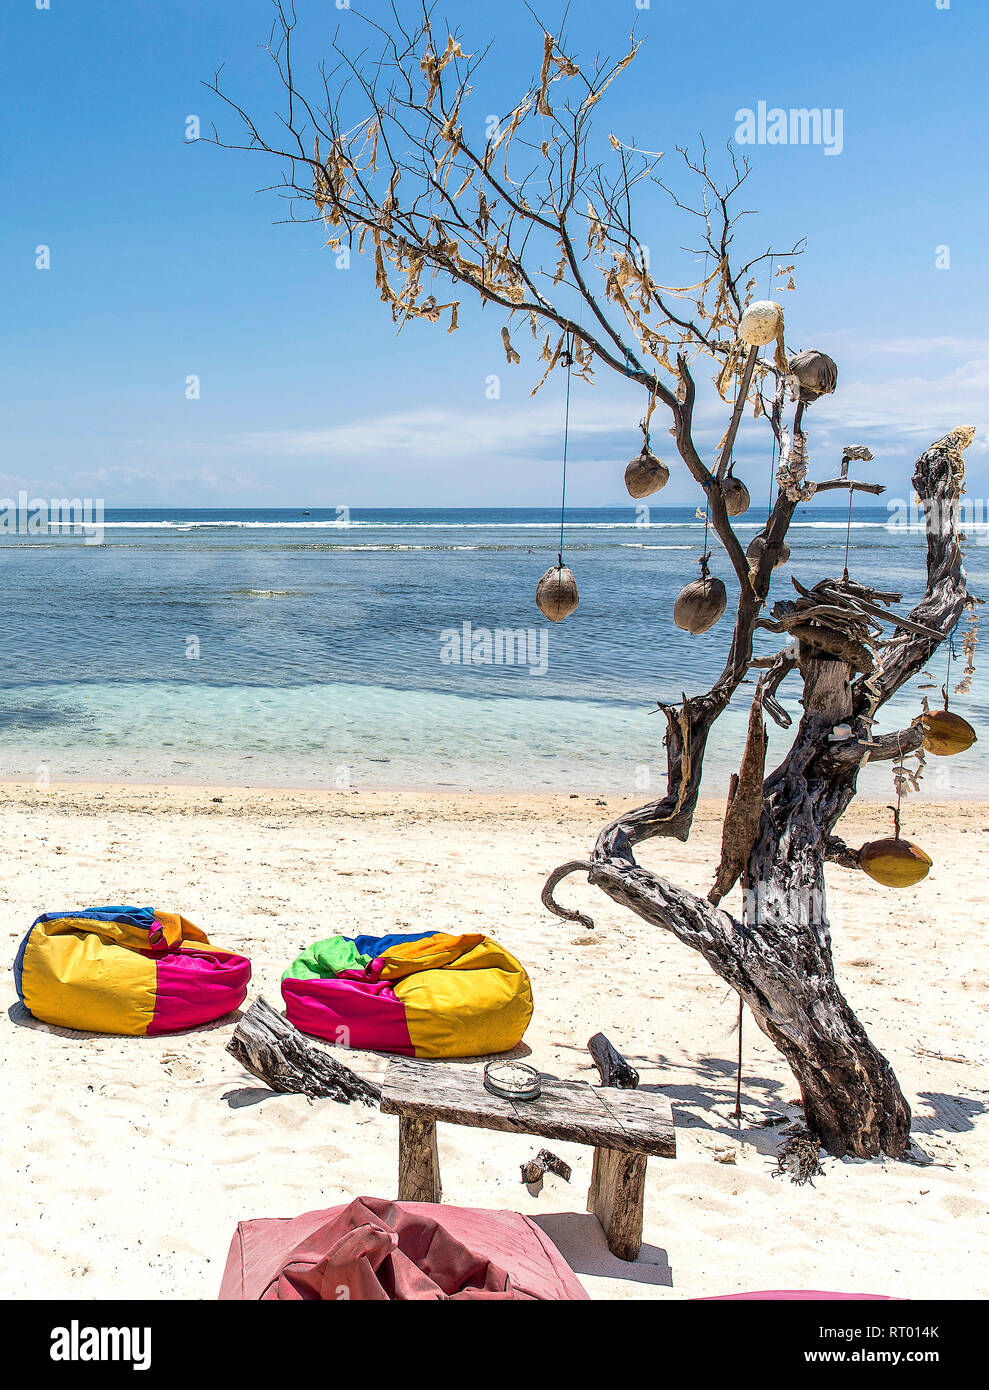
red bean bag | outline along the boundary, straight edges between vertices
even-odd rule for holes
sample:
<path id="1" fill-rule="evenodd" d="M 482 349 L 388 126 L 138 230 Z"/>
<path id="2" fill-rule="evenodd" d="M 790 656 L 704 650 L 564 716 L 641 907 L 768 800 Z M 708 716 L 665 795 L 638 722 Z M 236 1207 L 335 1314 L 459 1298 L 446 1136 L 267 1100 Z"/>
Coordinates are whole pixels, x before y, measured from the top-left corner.
<path id="1" fill-rule="evenodd" d="M 530 1219 L 515 1212 L 472 1209 L 428 1203 L 403 1203 L 363 1196 L 348 1204 L 287 1219 L 258 1219 L 239 1223 L 231 1244 L 219 1294 L 220 1300 L 302 1301 L 375 1300 L 585 1300 L 588 1296 L 554 1244 Z"/>
<path id="2" fill-rule="evenodd" d="M 706 1297 L 695 1301 L 727 1301 L 750 1300 L 773 1301 L 891 1301 L 890 1296 L 859 1293 L 828 1292 L 813 1290 L 772 1290 Z"/>

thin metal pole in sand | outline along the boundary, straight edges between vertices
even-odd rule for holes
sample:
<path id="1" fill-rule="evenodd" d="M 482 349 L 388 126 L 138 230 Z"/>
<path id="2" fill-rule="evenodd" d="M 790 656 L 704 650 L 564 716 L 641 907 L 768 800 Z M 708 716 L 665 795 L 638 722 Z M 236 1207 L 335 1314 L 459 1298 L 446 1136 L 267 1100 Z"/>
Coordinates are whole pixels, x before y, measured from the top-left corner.
<path id="1" fill-rule="evenodd" d="M 741 1094 L 743 1051 L 742 1022 L 744 1005 L 740 995 L 737 1025 L 738 1039 L 736 1086 L 736 1101 L 734 1110 L 731 1117 L 739 1121 L 743 1118 L 741 1106 Z M 748 896 L 748 870 L 747 867 L 742 876 L 743 899 L 742 916 L 742 929 L 744 937 L 747 926 Z"/>

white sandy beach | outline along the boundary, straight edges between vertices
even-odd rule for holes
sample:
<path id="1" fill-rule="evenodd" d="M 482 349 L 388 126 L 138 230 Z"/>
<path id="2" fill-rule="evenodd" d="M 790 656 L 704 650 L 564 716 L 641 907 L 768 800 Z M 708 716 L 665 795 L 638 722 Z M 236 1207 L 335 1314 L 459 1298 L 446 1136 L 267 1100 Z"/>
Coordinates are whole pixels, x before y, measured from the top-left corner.
<path id="1" fill-rule="evenodd" d="M 39 912 L 129 901 L 183 912 L 221 944 L 251 956 L 257 991 L 280 1008 L 279 975 L 301 947 L 321 936 L 423 929 L 485 931 L 518 955 L 530 972 L 537 1009 L 526 1039 L 535 1065 L 554 1076 L 597 1080 L 585 1040 L 602 1029 L 674 1105 L 679 1158 L 649 1161 L 643 1254 L 634 1265 L 612 1258 L 585 1203 L 592 1154 L 586 1148 L 552 1145 L 574 1168 L 570 1185 L 551 1175 L 537 1197 L 520 1184 L 519 1167 L 542 1143 L 525 1137 L 439 1126 L 445 1202 L 516 1209 L 540 1220 L 593 1296 L 676 1299 L 768 1288 L 819 1288 L 913 1297 L 980 1298 L 989 1292 L 987 1000 L 989 905 L 984 856 L 989 806 L 971 802 L 909 804 L 903 830 L 933 855 L 936 867 L 920 887 L 895 894 L 840 868 L 830 871 L 835 952 L 846 994 L 895 1068 L 915 1112 L 915 1143 L 927 1164 L 824 1160 L 825 1176 L 802 1188 L 775 1176 L 776 1130 L 751 1124 L 771 1110 L 795 1114 L 796 1085 L 784 1063 L 750 1021 L 745 1033 L 744 1125 L 733 1122 L 736 999 L 695 954 L 573 877 L 560 896 L 595 915 L 592 932 L 543 911 L 538 893 L 549 869 L 580 854 L 623 803 L 587 798 L 75 786 L 50 789 L 4 787 L 3 1119 L 0 1140 L 7 1218 L 0 1260 L 0 1296 L 19 1298 L 215 1298 L 234 1225 L 251 1216 L 292 1215 L 362 1195 L 395 1196 L 398 1123 L 372 1109 L 271 1094 L 224 1052 L 235 1018 L 202 1031 L 153 1039 L 80 1034 L 36 1024 L 16 1001 L 10 966 L 19 940 Z M 690 845 L 655 840 L 640 857 L 685 884 L 706 891 L 716 857 L 721 805 L 704 804 Z M 841 827 L 852 844 L 887 831 L 889 812 L 860 801 Z M 380 1075 L 385 1059 L 349 1054 L 360 1068 Z"/>

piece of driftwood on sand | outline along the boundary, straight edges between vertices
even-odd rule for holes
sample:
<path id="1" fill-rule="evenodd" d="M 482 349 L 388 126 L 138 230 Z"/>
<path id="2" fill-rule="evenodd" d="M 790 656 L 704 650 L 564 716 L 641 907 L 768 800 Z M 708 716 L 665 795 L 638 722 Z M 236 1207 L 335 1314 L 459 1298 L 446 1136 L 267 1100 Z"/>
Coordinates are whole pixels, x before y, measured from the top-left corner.
<path id="1" fill-rule="evenodd" d="M 572 1168 L 558 1156 L 544 1148 L 539 1151 L 535 1158 L 527 1160 L 521 1167 L 522 1181 L 527 1185 L 532 1186 L 541 1185 L 542 1179 L 546 1172 L 550 1172 L 569 1182 L 572 1175 Z"/>
<path id="2" fill-rule="evenodd" d="M 326 1098 L 345 1103 L 356 1100 L 371 1106 L 380 1100 L 380 1087 L 366 1080 L 336 1060 L 324 1049 L 304 1035 L 259 996 L 241 1019 L 226 1049 L 251 1073 L 276 1092 L 304 1094 L 311 1099 Z"/>
<path id="3" fill-rule="evenodd" d="M 635 1089 L 639 1083 L 639 1074 L 603 1033 L 598 1032 L 588 1040 L 587 1048 L 598 1070 L 602 1086 L 623 1089 Z"/>

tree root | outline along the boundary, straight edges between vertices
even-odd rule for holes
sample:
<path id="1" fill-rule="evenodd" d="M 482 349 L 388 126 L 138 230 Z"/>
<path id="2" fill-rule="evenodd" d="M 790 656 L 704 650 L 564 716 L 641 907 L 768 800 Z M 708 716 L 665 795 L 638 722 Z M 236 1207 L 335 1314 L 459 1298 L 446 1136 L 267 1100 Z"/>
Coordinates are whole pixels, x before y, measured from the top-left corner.
<path id="1" fill-rule="evenodd" d="M 809 1184 L 814 1187 L 813 1179 L 816 1176 L 823 1176 L 825 1171 L 819 1161 L 819 1140 L 805 1129 L 799 1129 L 780 1146 L 777 1156 L 777 1167 L 772 1176 L 789 1176 L 792 1182 L 797 1185 Z"/>

